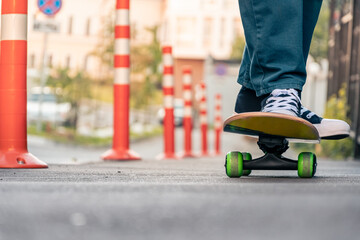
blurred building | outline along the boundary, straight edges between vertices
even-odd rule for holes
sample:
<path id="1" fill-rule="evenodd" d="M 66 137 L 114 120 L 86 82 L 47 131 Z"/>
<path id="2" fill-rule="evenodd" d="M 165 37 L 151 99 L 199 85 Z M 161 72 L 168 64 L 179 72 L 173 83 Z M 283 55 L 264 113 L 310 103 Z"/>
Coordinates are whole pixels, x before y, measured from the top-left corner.
<path id="1" fill-rule="evenodd" d="M 181 58 L 204 59 L 210 55 L 214 58 L 219 59 L 227 59 L 231 53 L 233 40 L 238 35 L 243 35 L 243 31 L 237 1 L 229 0 L 166 0 L 166 5 L 163 26 L 163 33 L 162 38 L 163 42 L 171 44 L 174 48 L 174 54 L 176 58 Z"/>
<path id="2" fill-rule="evenodd" d="M 224 116 L 232 113 L 237 91 L 240 86 L 236 82 L 236 78 L 239 62 L 227 62 L 232 50 L 232 45 L 235 38 L 244 35 L 237 1 L 231 0 L 130 0 L 130 20 L 132 36 L 131 44 L 149 44 L 152 40 L 152 34 L 144 29 L 151 27 L 159 26 L 158 35 L 162 45 L 169 44 L 173 47 L 175 71 L 175 98 L 182 98 L 182 66 L 191 65 L 193 72 L 194 97 L 197 83 L 204 80 L 208 83 L 209 115 L 210 123 L 213 115 L 212 105 L 213 97 L 216 93 L 222 93 L 224 102 L 230 103 L 223 107 Z M 103 72 L 98 58 L 93 55 L 94 50 L 104 41 L 103 30 L 114 22 L 116 0 L 63 0 L 61 10 L 50 20 L 58 25 L 58 31 L 46 34 L 33 27 L 40 21 L 50 21 L 37 7 L 37 0 L 28 0 L 28 87 L 31 88 L 39 85 L 43 60 L 46 60 L 45 74 L 49 74 L 50 69 L 60 67 L 67 67 L 74 70 L 84 70 L 94 78 L 101 78 Z M 44 58 L 44 49 L 46 49 L 46 55 Z"/>
<path id="3" fill-rule="evenodd" d="M 84 70 L 95 77 L 99 74 L 99 63 L 96 57 L 92 55 L 97 45 L 101 43 L 102 39 L 101 34 L 105 26 L 114 19 L 115 0 L 63 0 L 61 9 L 52 20 L 56 22 L 59 26 L 59 32 L 50 33 L 47 38 L 46 55 L 46 60 L 48 67 L 66 67 L 73 69 Z M 130 12 L 131 24 L 136 33 L 136 41 L 141 42 L 149 41 L 151 37 L 147 31 L 142 31 L 146 27 L 159 25 L 162 19 L 163 0 L 131 0 L 131 5 L 132 11 Z M 44 14 L 40 12 L 37 6 L 37 0 L 29 0 L 28 5 L 28 65 L 30 78 L 39 78 L 39 70 L 42 64 L 45 39 L 45 33 L 34 30 L 34 22 L 48 20 Z"/>
<path id="4" fill-rule="evenodd" d="M 230 55 L 234 38 L 238 35 L 242 35 L 242 28 L 237 1 L 228 0 L 130 0 L 130 17 L 133 39 L 132 44 L 143 44 L 151 41 L 151 34 L 144 29 L 148 27 L 159 26 L 159 35 L 163 44 L 173 45 L 176 71 L 176 96 L 181 98 L 181 70 L 183 65 L 189 65 L 193 66 L 194 81 L 198 82 L 204 78 L 204 61 L 210 56 L 216 59 L 227 59 Z M 110 20 L 114 18 L 115 0 L 63 0 L 61 11 L 52 19 L 59 24 L 59 31 L 48 35 L 46 50 L 46 62 L 49 67 L 68 67 L 72 69 L 84 70 L 96 77 L 99 72 L 99 61 L 91 54 L 102 40 L 101 35 L 102 30 Z M 38 78 L 43 57 L 45 34 L 33 29 L 35 21 L 41 21 L 47 18 L 37 7 L 37 0 L 29 0 L 28 7 L 29 11 L 28 24 L 28 58 L 29 78 Z"/>
<path id="5" fill-rule="evenodd" d="M 176 80 L 175 93 L 175 97 L 181 97 L 181 83 L 182 67 L 185 65 L 191 65 L 193 69 L 193 80 L 195 84 L 204 79 L 204 69 L 205 60 L 209 57 L 216 59 L 223 60 L 228 59 L 232 50 L 232 44 L 236 36 L 243 35 L 243 30 L 237 1 L 229 0 L 167 0 L 165 1 L 164 21 L 163 19 L 161 36 L 163 44 L 169 44 L 173 46 L 174 50 L 175 82 Z"/>

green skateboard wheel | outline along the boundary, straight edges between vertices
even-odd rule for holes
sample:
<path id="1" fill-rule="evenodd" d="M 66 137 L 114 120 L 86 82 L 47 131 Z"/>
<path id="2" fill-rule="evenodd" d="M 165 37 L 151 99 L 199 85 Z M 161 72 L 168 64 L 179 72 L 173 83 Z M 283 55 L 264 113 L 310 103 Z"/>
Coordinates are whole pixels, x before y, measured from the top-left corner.
<path id="1" fill-rule="evenodd" d="M 225 167 L 227 176 L 231 178 L 238 178 L 242 176 L 243 172 L 243 157 L 242 153 L 238 152 L 229 152 L 226 156 Z"/>
<path id="2" fill-rule="evenodd" d="M 298 176 L 301 178 L 311 178 L 315 175 L 316 171 L 317 162 L 316 159 L 316 155 L 310 152 L 303 152 L 299 154 L 298 159 Z"/>
<path id="3" fill-rule="evenodd" d="M 252 160 L 252 157 L 250 153 L 244 152 L 242 153 L 243 157 L 243 161 L 247 161 Z M 249 176 L 251 174 L 251 170 L 243 170 L 243 174 L 241 175 L 245 176 Z"/>

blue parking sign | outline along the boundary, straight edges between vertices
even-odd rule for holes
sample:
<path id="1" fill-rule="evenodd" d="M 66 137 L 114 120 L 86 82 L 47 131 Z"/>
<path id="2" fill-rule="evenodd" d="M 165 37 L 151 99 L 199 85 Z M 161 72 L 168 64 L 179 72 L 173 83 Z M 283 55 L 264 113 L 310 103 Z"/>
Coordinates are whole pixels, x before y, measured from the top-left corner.
<path id="1" fill-rule="evenodd" d="M 62 1 L 60 0 L 38 0 L 37 3 L 39 10 L 45 14 L 49 16 L 53 16 L 57 13 L 58 13 L 61 8 L 62 4 Z"/>

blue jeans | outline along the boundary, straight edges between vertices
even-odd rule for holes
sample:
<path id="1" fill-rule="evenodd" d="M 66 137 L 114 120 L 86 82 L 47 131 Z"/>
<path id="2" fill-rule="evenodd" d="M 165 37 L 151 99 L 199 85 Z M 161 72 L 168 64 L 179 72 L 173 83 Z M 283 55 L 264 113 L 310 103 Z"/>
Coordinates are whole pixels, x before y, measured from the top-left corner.
<path id="1" fill-rule="evenodd" d="M 238 82 L 247 88 L 254 90 L 257 96 L 259 96 L 271 93 L 275 89 L 282 89 L 293 88 L 301 91 L 306 79 L 306 62 L 314 29 L 317 21 L 322 3 L 322 0 L 238 0 L 246 39 L 246 45 L 239 73 Z"/>

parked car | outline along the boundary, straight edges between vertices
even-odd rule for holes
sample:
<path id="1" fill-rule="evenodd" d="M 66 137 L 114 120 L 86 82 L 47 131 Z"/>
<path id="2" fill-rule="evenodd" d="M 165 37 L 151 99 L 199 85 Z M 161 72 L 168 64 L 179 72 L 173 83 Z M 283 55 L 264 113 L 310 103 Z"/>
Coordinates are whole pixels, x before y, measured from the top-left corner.
<path id="1" fill-rule="evenodd" d="M 38 121 L 39 117 L 39 107 L 41 111 L 41 117 L 42 121 L 50 122 L 55 123 L 61 124 L 65 122 L 68 118 L 71 107 L 70 103 L 66 102 L 64 103 L 58 103 L 57 100 L 56 95 L 52 92 L 50 88 L 44 88 L 43 92 L 41 108 L 40 107 L 40 101 L 41 93 L 40 88 L 33 88 L 28 95 L 27 108 L 27 118 L 29 122 L 34 122 Z"/>
<path id="2" fill-rule="evenodd" d="M 175 126 L 182 126 L 183 122 L 184 112 L 184 107 L 183 100 L 181 99 L 174 99 L 174 122 Z M 160 124 L 163 124 L 163 120 L 165 115 L 165 111 L 164 108 L 160 108 L 157 114 L 158 121 L 159 119 Z"/>

